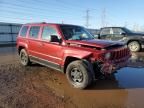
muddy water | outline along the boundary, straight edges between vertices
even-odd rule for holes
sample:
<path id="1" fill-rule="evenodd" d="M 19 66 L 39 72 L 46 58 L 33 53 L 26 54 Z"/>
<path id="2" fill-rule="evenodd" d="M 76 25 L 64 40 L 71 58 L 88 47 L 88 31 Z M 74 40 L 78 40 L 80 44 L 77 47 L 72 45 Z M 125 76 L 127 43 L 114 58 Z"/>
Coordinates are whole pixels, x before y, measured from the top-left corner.
<path id="1" fill-rule="evenodd" d="M 51 86 L 57 93 L 64 95 L 64 96 L 67 100 L 68 97 L 67 103 L 64 105 L 67 107 L 71 107 L 71 108 L 75 106 L 75 107 L 86 108 L 110 108 L 128 108 L 126 107 L 133 108 L 143 108 L 144 106 L 143 99 L 144 101 L 144 83 L 143 74 L 144 74 L 141 70 L 137 71 L 134 70 L 136 69 L 131 69 L 131 72 L 129 71 L 130 72 L 126 71 L 130 68 L 127 68 L 120 71 L 109 79 L 105 80 L 100 80 L 96 82 L 90 87 L 86 90 L 80 90 L 74 89 L 68 84 L 66 79 L 63 75 L 59 74 L 54 74 L 54 78 L 55 76 L 57 79 L 57 83 L 54 83 L 48 80 L 43 80 L 44 82 L 47 86 Z M 44 77 L 46 73 L 42 73 L 44 72 L 40 73 L 41 77 L 45 78 Z M 61 82 L 61 84 L 57 84 L 60 82 Z M 130 73 L 133 72 L 132 74 Z"/>
<path id="2" fill-rule="evenodd" d="M 88 89 L 84 90 L 80 90 L 72 88 L 68 83 L 67 80 L 63 74 L 45 67 L 41 67 L 41 72 L 38 72 L 38 77 L 39 75 L 40 79 L 45 86 L 45 87 L 49 87 L 52 88 L 57 95 L 60 96 L 64 97 L 65 101 L 65 107 L 68 108 L 144 108 L 144 53 L 134 53 L 128 65 L 130 67 L 126 67 L 120 70 L 108 79 L 103 80 L 99 80 L 93 83 Z M 0 57 L 0 63 L 2 63 L 7 62 L 12 63 L 13 60 L 17 61 L 17 56 L 16 58 L 15 53 L 11 53 L 7 50 L 5 55 L 2 54 L 0 49 L 1 56 Z M 37 66 L 33 66 L 33 68 L 39 67 L 39 65 Z M 49 75 L 48 71 L 49 72 L 51 73 Z M 14 59 L 9 59 L 12 58 Z"/>
<path id="3" fill-rule="evenodd" d="M 55 71 L 52 77 L 54 77 L 56 78 L 56 82 L 52 82 L 49 80 L 43 79 L 44 84 L 53 88 L 57 93 L 62 95 L 66 98 L 66 102 L 65 107 L 74 108 L 72 107 L 85 108 L 144 108 L 144 101 L 143 103 L 144 97 L 144 68 L 143 63 L 144 65 L 143 53 L 139 53 L 141 54 L 134 54 L 135 57 L 131 58 L 131 60 L 129 62 L 129 67 L 124 68 L 120 70 L 108 79 L 103 80 L 99 80 L 94 83 L 93 84 L 93 85 L 86 90 L 81 90 L 73 89 L 68 83 L 64 75 L 56 72 Z M 41 78 L 46 78 L 43 76 L 46 76 L 48 74 L 44 72 L 41 72 L 40 74 Z M 47 78 L 49 76 L 45 77 Z"/>

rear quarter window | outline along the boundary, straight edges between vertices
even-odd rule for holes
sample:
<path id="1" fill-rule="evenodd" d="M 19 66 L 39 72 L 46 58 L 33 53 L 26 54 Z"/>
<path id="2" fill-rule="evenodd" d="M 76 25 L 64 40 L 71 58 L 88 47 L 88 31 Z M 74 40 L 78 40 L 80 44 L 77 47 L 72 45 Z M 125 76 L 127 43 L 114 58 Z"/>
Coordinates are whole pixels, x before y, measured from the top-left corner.
<path id="1" fill-rule="evenodd" d="M 27 32 L 28 28 L 28 26 L 23 26 L 21 31 L 20 34 L 21 37 L 26 37 Z"/>

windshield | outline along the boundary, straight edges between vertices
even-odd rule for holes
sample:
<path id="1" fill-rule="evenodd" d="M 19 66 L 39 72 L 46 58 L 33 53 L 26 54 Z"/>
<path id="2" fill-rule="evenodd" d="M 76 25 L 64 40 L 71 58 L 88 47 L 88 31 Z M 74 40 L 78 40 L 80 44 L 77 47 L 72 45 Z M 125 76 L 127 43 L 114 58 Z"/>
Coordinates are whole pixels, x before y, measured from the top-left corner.
<path id="1" fill-rule="evenodd" d="M 86 30 L 82 27 L 76 26 L 62 25 L 60 26 L 66 40 L 90 40 L 95 38 Z"/>
<path id="2" fill-rule="evenodd" d="M 123 28 L 123 30 L 127 33 L 134 33 L 132 31 L 126 28 Z"/>

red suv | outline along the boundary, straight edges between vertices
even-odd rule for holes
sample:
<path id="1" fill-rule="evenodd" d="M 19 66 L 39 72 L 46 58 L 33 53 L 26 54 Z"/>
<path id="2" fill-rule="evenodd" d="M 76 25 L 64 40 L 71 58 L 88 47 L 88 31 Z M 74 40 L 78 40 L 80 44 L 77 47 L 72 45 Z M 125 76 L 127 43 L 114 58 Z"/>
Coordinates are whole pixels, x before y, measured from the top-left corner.
<path id="1" fill-rule="evenodd" d="M 126 62 L 130 57 L 130 52 L 126 45 L 116 42 L 93 39 L 95 38 L 84 28 L 80 26 L 72 25 L 61 24 L 39 23 L 30 23 L 28 24 L 24 24 L 21 29 L 18 36 L 17 41 L 17 47 L 20 58 L 21 64 L 25 66 L 26 66 L 33 62 L 41 64 L 65 73 L 66 73 L 67 78 L 71 85 L 72 85 L 76 88 L 84 89 L 85 88 L 92 83 L 92 81 L 96 79 L 98 75 L 105 75 L 113 73 L 113 72 L 122 67 L 126 66 Z"/>

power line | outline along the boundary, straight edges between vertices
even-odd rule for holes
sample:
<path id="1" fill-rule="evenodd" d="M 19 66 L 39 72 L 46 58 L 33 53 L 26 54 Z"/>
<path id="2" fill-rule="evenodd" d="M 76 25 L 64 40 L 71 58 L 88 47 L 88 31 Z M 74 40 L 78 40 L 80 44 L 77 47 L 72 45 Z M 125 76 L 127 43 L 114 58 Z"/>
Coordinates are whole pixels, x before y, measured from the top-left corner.
<path id="1" fill-rule="evenodd" d="M 60 9 L 56 8 L 52 9 L 44 7 L 42 8 L 34 7 L 28 6 L 24 6 L 20 4 L 12 3 L 11 3 L 4 1 L 3 4 L 7 5 L 21 8 L 26 9 L 37 10 L 43 12 L 44 11 L 55 12 L 62 13 L 60 12 L 68 14 L 70 12 L 68 11 L 60 11 Z M 54 9 L 58 9 L 59 10 L 54 10 Z"/>
<path id="2" fill-rule="evenodd" d="M 22 21 L 26 20 L 25 21 L 31 20 L 32 22 L 32 19 L 28 18 L 19 18 L 7 16 L 0 16 L 0 18 L 12 19 L 19 20 L 24 20 Z"/>
<path id="3" fill-rule="evenodd" d="M 16 13 L 16 14 L 21 14 L 21 15 L 24 15 L 27 16 L 27 17 L 30 16 L 30 17 L 33 17 L 33 15 L 37 15 L 38 18 L 40 18 L 40 17 L 49 18 L 51 17 L 51 18 L 53 17 L 58 19 L 63 19 L 63 17 L 60 16 L 52 16 L 52 15 L 43 14 L 43 13 L 34 13 L 34 12 L 28 11 L 27 13 L 26 11 L 21 11 L 21 12 L 16 11 L 14 8 L 10 8 L 11 10 L 7 10 L 5 9 L 5 10 L 1 10 L 1 13 L 5 13 L 6 12 L 7 14 L 10 13 L 10 14 L 15 14 Z M 72 18 L 72 17 L 67 17 L 67 19 L 72 19 L 72 20 L 79 20 L 76 18 L 76 19 Z M 8 9 L 8 7 L 7 8 Z M 13 9 L 14 9 L 14 10 Z"/>
<path id="4" fill-rule="evenodd" d="M 66 19 L 77 20 L 77 21 L 82 19 L 78 18 L 78 15 L 76 15 L 66 14 L 66 16 L 64 15 L 58 16 L 56 15 L 44 14 L 45 13 L 49 10 L 38 8 L 32 7 L 21 7 L 23 6 L 22 5 L 11 3 L 9 3 L 3 2 L 7 4 L 4 5 L 8 5 L 10 6 L 6 6 L 6 10 L 2 10 L 0 11 L 4 11 L 8 13 L 13 13 L 14 14 L 15 13 L 24 15 L 33 17 L 33 15 L 37 15 L 39 17 L 45 17 L 45 19 L 48 19 L 50 17 L 59 18 L 57 19 L 64 20 L 66 17 Z M 40 13 L 36 12 L 33 12 L 30 10 L 28 9 L 32 9 L 34 11 L 37 9 Z M 52 11 L 60 13 L 61 11 L 52 10 L 48 12 L 54 12 Z M 76 17 L 75 19 L 73 18 Z M 19 7 L 20 9 L 18 9 Z M 20 8 L 24 8 L 22 9 Z"/>
<path id="5" fill-rule="evenodd" d="M 6 19 L 10 19 L 10 20 L 13 19 L 16 20 L 17 23 L 17 20 L 26 21 L 26 22 L 31 22 L 31 21 L 34 21 L 37 22 L 38 21 L 46 22 L 51 19 L 50 18 L 47 19 L 45 18 L 44 20 L 43 18 L 38 19 L 39 17 L 35 17 L 33 18 L 33 17 L 28 17 L 28 15 L 24 15 L 27 16 L 28 18 L 12 17 L 11 15 L 8 14 L 12 14 L 15 13 L 15 11 L 12 11 L 12 10 L 1 11 L 1 15 L 2 13 L 8 12 L 6 13 L 7 14 L 7 16 L 4 16 L 4 15 L 0 16 L 1 20 L 6 18 Z M 25 14 L 21 12 L 16 12 L 16 13 L 19 13 L 19 14 Z M 61 19 L 57 17 L 54 17 L 60 19 L 59 22 L 60 22 Z M 77 19 L 74 19 L 71 21 L 75 20 L 78 21 Z M 30 15 L 30 14 L 29 15 Z M 52 16 L 51 16 L 52 17 Z"/>
<path id="6" fill-rule="evenodd" d="M 42 4 L 47 4 L 53 6 L 57 6 L 57 5 L 61 7 L 61 8 L 56 7 L 52 9 L 54 9 L 63 10 L 64 11 L 68 11 L 68 9 L 79 9 L 80 11 L 80 8 L 82 12 L 83 10 L 83 9 L 79 7 L 81 6 L 74 7 L 76 6 L 71 6 L 71 3 L 70 5 L 64 4 L 61 5 L 61 6 L 58 4 L 54 4 L 54 3 L 41 0 L 32 0 L 30 1 L 34 3 L 32 3 L 34 7 L 35 6 L 41 6 L 41 4 L 44 5 Z M 26 4 L 30 2 L 29 1 L 29 0 L 28 1 L 27 3 L 26 1 L 28 0 L 19 0 L 15 3 L 22 3 L 22 4 L 26 3 L 25 6 L 27 5 L 31 7 L 31 4 Z M 48 9 L 47 7 L 43 7 L 43 8 L 47 8 Z M 38 2 L 39 5 L 37 5 Z M 8 2 L 7 1 L 7 3 L 8 3 Z M 23 6 L 22 5 L 22 7 L 23 7 Z M 64 9 L 65 9 L 66 10 L 64 10 Z"/>
<path id="7" fill-rule="evenodd" d="M 44 7 L 39 7 L 42 5 L 32 5 L 27 3 L 29 2 L 25 2 L 28 0 L 17 0 L 19 1 L 15 0 L 18 2 L 11 2 L 3 1 L 2 3 L 6 4 L 4 5 L 10 5 L 8 6 L 7 6 L 5 10 L 4 9 L 0 11 L 2 12 L 5 12 L 9 14 L 13 14 L 16 13 L 27 17 L 29 16 L 33 18 L 31 19 L 35 19 L 36 18 L 32 15 L 36 15 L 41 18 L 43 17 L 46 18 L 52 17 L 57 18 L 61 21 L 64 21 L 64 17 L 62 16 L 65 16 L 67 18 L 70 19 L 79 21 L 78 18 L 74 19 L 74 17 L 80 16 L 78 15 L 71 15 L 69 10 L 67 9 L 78 8 L 79 8 L 80 10 L 80 5 L 78 5 L 79 7 L 75 7 L 75 6 L 70 7 L 70 6 L 63 2 L 61 2 L 59 3 L 64 5 L 61 7 L 66 9 L 67 10 L 63 10 L 59 8 L 58 8 L 55 6 L 54 8 Z M 90 10 L 86 10 L 86 24 L 85 24 L 87 28 L 90 26 L 90 17 L 89 13 L 90 15 Z M 56 12 L 61 13 L 59 12 L 63 13 L 67 13 L 66 15 L 70 16 L 69 17 L 69 18 L 68 17 L 64 15 L 59 16 L 57 15 L 45 14 L 47 11 L 52 12 Z M 39 0 L 32 0 L 34 4 L 37 4 L 37 2 L 41 4 L 47 4 L 45 3 L 49 4 L 48 3 L 47 1 Z M 36 11 L 37 9 L 39 12 L 38 14 Z M 25 3 L 27 4 L 24 4 Z"/>
<path id="8" fill-rule="evenodd" d="M 60 3 L 58 5 L 60 6 L 61 3 L 61 7 L 67 9 L 65 10 L 70 9 L 72 8 L 73 9 L 78 9 L 82 11 L 85 9 L 79 7 L 81 7 L 81 3 L 80 5 L 75 4 L 73 7 L 71 4 L 68 4 L 64 2 L 60 1 L 54 1 L 56 4 L 55 4 L 54 4 L 52 2 L 48 2 L 43 0 L 30 0 L 34 2 L 32 3 L 36 3 L 36 2 L 40 4 L 46 4 L 52 3 L 53 5 L 55 5 L 53 6 L 57 5 L 57 2 Z M 25 3 L 26 0 L 18 0 L 21 2 Z"/>

